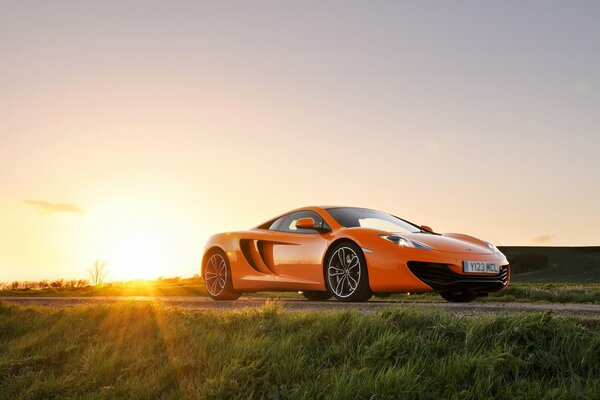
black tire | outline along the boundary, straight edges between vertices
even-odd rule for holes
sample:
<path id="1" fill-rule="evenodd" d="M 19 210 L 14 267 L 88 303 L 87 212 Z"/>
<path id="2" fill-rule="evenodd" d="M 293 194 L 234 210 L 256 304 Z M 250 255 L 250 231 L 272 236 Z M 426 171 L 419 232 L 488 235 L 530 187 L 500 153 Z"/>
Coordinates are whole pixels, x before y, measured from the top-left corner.
<path id="1" fill-rule="evenodd" d="M 235 291 L 232 286 L 231 269 L 227 256 L 222 250 L 214 250 L 206 256 L 205 264 L 203 267 L 203 275 L 208 295 L 215 300 L 236 300 L 241 296 L 241 292 Z"/>
<path id="2" fill-rule="evenodd" d="M 366 260 L 362 251 L 355 243 L 349 241 L 345 241 L 334 245 L 330 250 L 324 266 L 324 274 L 327 290 L 340 301 L 349 302 L 360 302 L 368 300 L 372 295 L 369 285 L 368 273 Z"/>
<path id="3" fill-rule="evenodd" d="M 466 303 L 470 302 L 474 300 L 478 297 L 476 292 L 463 291 L 465 292 L 441 292 L 439 293 L 443 298 L 449 302 L 458 303 Z"/>
<path id="4" fill-rule="evenodd" d="M 305 291 L 302 293 L 305 298 L 312 301 L 324 301 L 330 299 L 333 295 L 328 291 Z"/>

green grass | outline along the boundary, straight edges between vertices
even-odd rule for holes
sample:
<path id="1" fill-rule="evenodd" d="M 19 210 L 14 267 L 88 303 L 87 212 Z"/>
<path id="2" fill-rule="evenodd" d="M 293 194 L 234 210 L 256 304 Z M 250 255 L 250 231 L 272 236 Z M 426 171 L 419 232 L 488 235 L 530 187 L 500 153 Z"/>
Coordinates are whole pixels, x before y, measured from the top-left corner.
<path id="1" fill-rule="evenodd" d="M 489 294 L 489 297 L 483 299 L 483 301 L 500 302 L 531 302 L 554 303 L 600 304 L 600 284 L 560 283 L 545 283 L 541 284 L 531 283 L 522 283 L 516 282 L 510 284 L 508 288 L 503 291 Z"/>
<path id="2" fill-rule="evenodd" d="M 464 318 L 433 311 L 424 312 L 413 309 L 388 309 L 372 314 L 362 314 L 352 311 L 318 312 L 284 312 L 271 303 L 263 308 L 236 312 L 192 312 L 151 303 L 89 306 L 63 310 L 10 306 L 0 303 L 0 399 L 121 399 L 239 398 L 270 399 L 369 399 L 414 398 L 425 399 L 600 398 L 600 323 L 555 317 L 549 314 Z"/>
<path id="3" fill-rule="evenodd" d="M 490 293 L 488 297 L 479 298 L 477 302 L 516 302 L 539 303 L 566 303 L 589 304 L 600 304 L 600 284 L 596 283 L 592 284 L 568 283 L 524 283 L 516 282 L 509 285 L 505 290 L 498 292 Z M 425 293 L 416 295 L 396 294 L 380 300 L 392 300 L 430 302 L 443 301 L 437 293 Z"/>

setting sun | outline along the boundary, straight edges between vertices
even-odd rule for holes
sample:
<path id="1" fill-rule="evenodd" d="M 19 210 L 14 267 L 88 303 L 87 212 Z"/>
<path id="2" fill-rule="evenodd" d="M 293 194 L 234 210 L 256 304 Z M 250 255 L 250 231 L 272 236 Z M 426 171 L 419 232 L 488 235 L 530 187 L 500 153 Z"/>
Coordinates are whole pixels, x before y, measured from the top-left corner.
<path id="1" fill-rule="evenodd" d="M 140 229 L 127 232 L 119 233 L 114 240 L 112 249 L 108 250 L 106 260 L 110 268 L 112 278 L 120 280 L 133 279 L 152 279 L 169 273 L 167 269 L 169 264 L 173 264 L 173 260 L 166 248 L 167 243 L 164 236 L 159 233 L 145 231 Z"/>
<path id="2" fill-rule="evenodd" d="M 172 276 L 181 275 L 183 266 L 191 267 L 187 272 L 188 276 L 197 272 L 192 267 L 199 268 L 199 262 L 196 258 L 203 244 L 200 235 L 205 234 L 200 229 L 187 223 L 187 216 L 181 203 L 165 194 L 148 191 L 142 191 L 138 189 L 138 193 L 124 197 L 116 196 L 102 200 L 97 207 L 98 218 L 89 218 L 90 227 L 95 232 L 101 232 L 101 235 L 93 235 L 88 238 L 91 252 L 95 252 L 95 257 L 106 261 L 110 280 L 153 279 L 162 276 Z"/>

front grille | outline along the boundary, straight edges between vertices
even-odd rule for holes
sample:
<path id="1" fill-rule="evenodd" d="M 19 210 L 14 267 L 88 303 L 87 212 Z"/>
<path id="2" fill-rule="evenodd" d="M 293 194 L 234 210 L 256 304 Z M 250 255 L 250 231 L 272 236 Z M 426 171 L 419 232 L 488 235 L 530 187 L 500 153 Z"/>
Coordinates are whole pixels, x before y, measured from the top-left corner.
<path id="1" fill-rule="evenodd" d="M 500 272 L 496 275 L 478 276 L 457 274 L 451 270 L 447 264 L 431 263 L 423 262 L 409 261 L 407 264 L 411 272 L 419 279 L 436 290 L 457 291 L 466 291 L 466 290 L 487 292 L 501 290 L 507 284 L 509 265 L 500 266 Z"/>

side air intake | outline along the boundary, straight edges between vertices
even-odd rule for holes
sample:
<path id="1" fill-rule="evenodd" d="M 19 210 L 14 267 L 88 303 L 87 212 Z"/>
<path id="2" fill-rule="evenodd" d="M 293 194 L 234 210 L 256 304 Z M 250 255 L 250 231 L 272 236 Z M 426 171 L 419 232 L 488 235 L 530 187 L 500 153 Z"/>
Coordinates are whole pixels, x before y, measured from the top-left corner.
<path id="1" fill-rule="evenodd" d="M 240 239 L 240 248 L 244 257 L 247 262 L 252 268 L 258 272 L 266 274 L 271 274 L 273 273 L 266 264 L 264 260 L 263 249 L 262 241 L 258 240 L 248 239 Z"/>

